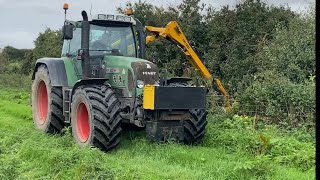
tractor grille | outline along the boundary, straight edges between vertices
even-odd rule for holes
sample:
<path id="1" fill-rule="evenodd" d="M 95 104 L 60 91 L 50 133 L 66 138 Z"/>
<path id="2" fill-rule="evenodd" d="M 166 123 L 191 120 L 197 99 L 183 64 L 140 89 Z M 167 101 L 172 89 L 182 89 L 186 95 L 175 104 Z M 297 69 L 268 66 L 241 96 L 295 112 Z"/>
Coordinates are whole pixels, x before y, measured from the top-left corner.
<path id="1" fill-rule="evenodd" d="M 159 81 L 159 71 L 156 65 L 150 62 L 134 62 L 130 64 L 135 72 L 138 81 L 139 80 L 144 81 L 145 84 L 149 84 L 152 85 L 157 84 L 155 83 Z"/>

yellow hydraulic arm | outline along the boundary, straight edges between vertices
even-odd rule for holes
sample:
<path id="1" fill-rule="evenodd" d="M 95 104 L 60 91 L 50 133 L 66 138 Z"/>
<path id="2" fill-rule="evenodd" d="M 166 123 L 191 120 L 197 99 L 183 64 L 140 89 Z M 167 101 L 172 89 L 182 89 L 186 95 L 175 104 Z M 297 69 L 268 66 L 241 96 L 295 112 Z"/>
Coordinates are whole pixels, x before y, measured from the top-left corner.
<path id="1" fill-rule="evenodd" d="M 191 64 L 195 67 L 196 71 L 198 71 L 201 76 L 211 80 L 214 78 L 212 76 L 206 67 L 199 58 L 195 52 L 190 45 L 187 39 L 176 21 L 171 21 L 164 27 L 160 27 L 146 26 L 146 30 L 151 34 L 146 37 L 146 44 L 152 42 L 159 36 L 168 40 L 172 41 L 177 44 L 178 47 L 180 47 L 189 60 Z M 215 78 L 214 79 L 223 95 L 224 95 L 227 101 L 226 106 L 230 108 L 229 95 L 221 83 L 220 79 Z"/>

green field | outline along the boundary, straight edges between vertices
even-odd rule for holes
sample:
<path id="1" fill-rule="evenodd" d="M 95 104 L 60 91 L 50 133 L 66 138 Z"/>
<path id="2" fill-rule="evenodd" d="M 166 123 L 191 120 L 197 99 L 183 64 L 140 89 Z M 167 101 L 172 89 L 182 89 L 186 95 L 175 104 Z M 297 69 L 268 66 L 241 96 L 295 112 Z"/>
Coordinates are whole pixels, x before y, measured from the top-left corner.
<path id="1" fill-rule="evenodd" d="M 272 126 L 254 127 L 250 125 L 252 118 L 236 116 L 230 118 L 209 116 L 205 139 L 199 146 L 189 146 L 172 143 L 158 144 L 148 142 L 143 131 L 127 131 L 122 134 L 122 140 L 120 146 L 110 152 L 105 153 L 93 148 L 82 149 L 75 145 L 68 129 L 67 128 L 64 135 L 49 135 L 36 130 L 33 125 L 31 108 L 29 104 L 30 99 L 28 88 L 16 87 L 7 87 L 3 82 L 0 86 L 0 179 L 300 179 L 315 179 L 315 139 L 313 134 L 300 131 L 284 132 Z"/>

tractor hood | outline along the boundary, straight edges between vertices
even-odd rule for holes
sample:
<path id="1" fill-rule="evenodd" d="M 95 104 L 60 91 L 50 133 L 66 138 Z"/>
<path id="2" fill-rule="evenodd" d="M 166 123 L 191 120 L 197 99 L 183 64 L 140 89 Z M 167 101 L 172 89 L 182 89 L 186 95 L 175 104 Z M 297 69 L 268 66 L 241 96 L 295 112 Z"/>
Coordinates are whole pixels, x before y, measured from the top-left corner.
<path id="1" fill-rule="evenodd" d="M 143 59 L 131 57 L 117 56 L 105 56 L 104 60 L 106 68 L 106 75 L 109 80 L 109 82 L 113 87 L 117 88 L 126 89 L 126 92 L 122 92 L 118 95 L 125 97 L 131 97 L 134 93 L 139 96 L 142 92 L 142 88 L 137 88 L 137 81 L 143 82 L 145 85 L 148 84 L 153 85 L 158 84 L 160 79 L 159 76 L 159 71 L 156 65 L 149 61 Z M 136 88 L 136 91 L 133 89 Z"/>
<path id="2" fill-rule="evenodd" d="M 133 57 L 117 56 L 105 56 L 104 60 L 105 59 L 106 60 L 110 60 L 117 61 L 119 64 L 122 63 L 120 64 L 124 63 L 139 62 L 144 62 L 153 64 L 153 63 L 147 60 Z"/>

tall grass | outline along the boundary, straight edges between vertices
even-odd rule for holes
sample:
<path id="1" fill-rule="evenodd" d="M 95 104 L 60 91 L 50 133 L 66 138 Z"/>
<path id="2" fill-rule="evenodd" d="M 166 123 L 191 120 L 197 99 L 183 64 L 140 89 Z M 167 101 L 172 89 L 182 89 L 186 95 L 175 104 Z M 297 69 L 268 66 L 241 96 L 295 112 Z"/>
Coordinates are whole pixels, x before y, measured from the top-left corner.
<path id="1" fill-rule="evenodd" d="M 263 153 L 257 150 L 265 147 L 259 138 L 259 133 L 248 129 L 235 119 L 218 120 L 210 116 L 206 136 L 202 144 L 195 146 L 189 146 L 172 143 L 151 143 L 145 139 L 145 132 L 127 131 L 123 132 L 121 145 L 107 154 L 93 148 L 79 148 L 73 141 L 68 128 L 64 135 L 47 135 L 34 129 L 31 118 L 31 107 L 23 103 L 19 104 L 0 99 L 0 179 L 34 179 L 38 178 L 49 179 L 258 179 L 314 179 L 314 154 L 314 147 L 312 142 L 301 142 L 292 137 L 285 136 L 273 130 L 260 133 L 270 133 L 265 135 L 270 137 L 270 143 Z M 295 159 L 289 156 L 296 156 L 296 159 L 306 158 L 305 160 L 290 161 Z M 290 162 L 285 162 L 287 155 Z M 301 154 L 295 154 L 296 151 L 301 151 Z"/>
<path id="2" fill-rule="evenodd" d="M 21 91 L 30 91 L 31 89 L 31 75 L 25 75 L 14 73 L 10 73 L 12 74 L 5 73 L 7 74 L 0 74 L 0 89 L 6 89 L 11 90 L 13 89 Z"/>
<path id="3" fill-rule="evenodd" d="M 235 116 L 227 118 L 210 115 L 208 119 L 209 123 L 206 129 L 206 135 L 202 143 L 196 146 L 189 146 L 172 143 L 150 143 L 145 137 L 145 131 L 124 131 L 121 138 L 121 145 L 108 153 L 104 153 L 94 148 L 80 148 L 74 143 L 69 129 L 66 129 L 64 135 L 51 135 L 45 134 L 35 129 L 32 122 L 32 114 L 30 104 L 29 82 L 23 85 L 22 79 L 17 81 L 22 83 L 14 87 L 1 83 L 0 90 L 0 179 L 137 179 L 300 179 L 314 179 L 315 140 L 313 134 L 299 131 L 289 134 L 274 126 L 264 126 L 263 122 L 254 122 L 254 118 L 250 117 Z M 24 77 L 27 82 L 28 77 Z"/>

